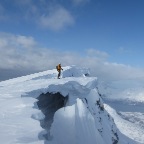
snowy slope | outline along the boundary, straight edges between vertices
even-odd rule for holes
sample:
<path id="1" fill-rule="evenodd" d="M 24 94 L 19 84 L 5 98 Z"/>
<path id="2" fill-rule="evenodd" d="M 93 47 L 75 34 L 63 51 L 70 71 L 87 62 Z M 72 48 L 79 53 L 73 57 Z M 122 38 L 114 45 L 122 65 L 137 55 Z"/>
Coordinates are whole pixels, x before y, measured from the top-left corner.
<path id="1" fill-rule="evenodd" d="M 105 105 L 105 107 L 110 114 L 114 119 L 120 131 L 129 137 L 139 142 L 144 144 L 144 84 L 144 80 L 143 78 L 139 78 L 137 79 L 131 79 L 118 81 L 114 81 L 110 83 L 101 82 L 100 81 L 98 86 L 99 90 L 99 91 L 102 95 L 104 102 L 108 104 L 109 105 Z"/>
<path id="2" fill-rule="evenodd" d="M 113 120 L 107 111 L 104 107 L 103 102 L 96 88 L 98 84 L 97 78 L 93 77 L 85 77 L 89 75 L 89 70 L 85 68 L 78 68 L 74 66 L 63 67 L 62 79 L 56 79 L 57 75 L 56 70 L 51 70 L 18 78 L 6 81 L 0 82 L 0 137 L 1 143 L 6 144 L 21 144 L 25 143 L 34 144 L 81 144 L 126 144 L 137 144 L 138 142 L 130 139 L 121 133 L 115 124 Z"/>

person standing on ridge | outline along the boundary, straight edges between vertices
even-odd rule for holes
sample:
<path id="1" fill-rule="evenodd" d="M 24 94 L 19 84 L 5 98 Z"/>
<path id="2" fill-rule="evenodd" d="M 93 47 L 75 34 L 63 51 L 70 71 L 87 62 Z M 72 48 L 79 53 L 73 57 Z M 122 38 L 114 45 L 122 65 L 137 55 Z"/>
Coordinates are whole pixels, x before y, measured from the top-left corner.
<path id="1" fill-rule="evenodd" d="M 56 67 L 56 68 L 58 72 L 58 77 L 56 78 L 60 79 L 61 71 L 62 70 L 64 69 L 61 68 L 61 64 L 59 63 Z"/>

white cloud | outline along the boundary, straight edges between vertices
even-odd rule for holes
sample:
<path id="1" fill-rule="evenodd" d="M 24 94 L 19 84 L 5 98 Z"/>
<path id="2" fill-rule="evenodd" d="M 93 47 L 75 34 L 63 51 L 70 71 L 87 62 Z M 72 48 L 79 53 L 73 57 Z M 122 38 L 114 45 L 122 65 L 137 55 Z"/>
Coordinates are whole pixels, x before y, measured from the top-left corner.
<path id="1" fill-rule="evenodd" d="M 123 47 L 119 47 L 118 50 L 119 53 L 126 53 L 128 51 Z"/>
<path id="2" fill-rule="evenodd" d="M 36 45 L 36 43 L 32 37 L 20 36 L 16 36 L 15 38 L 16 44 L 20 45 L 26 48 L 28 48 L 32 47 Z"/>
<path id="3" fill-rule="evenodd" d="M 66 26 L 68 26 L 74 24 L 74 19 L 70 13 L 70 12 L 65 9 L 66 8 L 60 7 L 58 7 L 53 9 L 48 13 L 50 14 L 41 16 L 40 21 L 41 25 L 44 27 L 55 30 L 59 30 L 65 27 Z"/>
<path id="4" fill-rule="evenodd" d="M 0 48 L 5 47 L 9 47 L 9 46 L 17 48 L 15 47 L 19 48 L 18 47 L 30 48 L 36 45 L 36 43 L 34 39 L 32 38 L 34 37 L 28 37 L 19 35 L 15 35 L 4 33 L 0 33 Z"/>
<path id="5" fill-rule="evenodd" d="M 90 1 L 91 0 L 72 0 L 74 4 L 79 5 Z"/>
<path id="6" fill-rule="evenodd" d="M 32 0 L 13 0 L 14 3 L 21 6 L 23 5 L 27 5 L 26 6 L 31 4 L 32 2 Z"/>
<path id="7" fill-rule="evenodd" d="M 131 53 L 132 51 L 127 49 L 124 47 L 120 47 L 119 46 L 118 51 L 120 54 Z"/>
<path id="8" fill-rule="evenodd" d="M 0 3 L 0 13 L 1 15 L 4 11 L 4 9 L 2 5 Z"/>
<path id="9" fill-rule="evenodd" d="M 3 69 L 14 69 L 20 65 L 23 65 L 24 61 L 22 63 L 22 60 L 24 56 L 26 50 L 24 49 L 29 48 L 30 48 L 34 46 L 35 45 L 34 41 L 31 37 L 19 36 L 9 34 L 1 33 L 0 34 L 0 61 L 1 59 L 0 68 Z"/>
<path id="10" fill-rule="evenodd" d="M 6 20 L 7 18 L 6 14 L 5 16 L 5 11 L 6 11 L 4 7 L 0 4 L 0 20 Z"/>
<path id="11" fill-rule="evenodd" d="M 37 1 L 31 0 L 14 0 L 13 2 L 9 2 L 9 5 L 13 5 L 11 6 L 16 8 L 13 12 L 12 8 L 9 9 L 6 4 L 1 5 L 1 2 L 0 5 L 0 20 L 2 20 L 2 16 L 3 17 L 7 18 L 8 21 L 12 21 L 10 20 L 13 19 L 13 21 L 17 21 L 19 22 L 24 20 L 30 23 L 37 24 L 43 28 L 47 28 L 53 30 L 59 30 L 65 28 L 65 27 L 73 25 L 75 20 L 74 19 L 74 18 L 70 12 L 69 10 L 62 6 L 62 3 L 61 6 L 57 0 L 57 4 L 53 1 L 40 0 L 36 2 Z"/>
<path id="12" fill-rule="evenodd" d="M 88 49 L 87 52 L 88 56 L 93 57 L 98 57 L 96 58 L 103 60 L 101 59 L 105 59 L 109 56 L 108 53 L 101 51 L 100 51 L 96 49 Z"/>
<path id="13" fill-rule="evenodd" d="M 70 65 L 74 65 L 87 67 L 91 69 L 91 72 L 93 76 L 98 76 L 98 78 L 106 80 L 114 80 L 123 79 L 134 78 L 144 76 L 144 71 L 133 67 L 122 64 L 108 62 L 106 58 L 108 54 L 107 53 L 96 50 L 91 50 L 93 49 L 88 50 L 85 57 L 81 57 L 79 54 L 68 52 L 61 52 L 46 48 L 38 48 L 37 42 L 31 37 L 1 33 L 0 34 L 0 62 L 1 60 L 0 67 L 1 72 L 0 74 L 4 77 L 5 77 L 9 78 L 14 76 L 14 74 L 21 73 L 21 75 L 30 73 L 30 72 L 33 73 L 37 71 L 41 71 L 55 68 L 56 64 L 60 62 L 63 66 Z M 93 51 L 95 54 L 91 56 L 90 55 Z"/>

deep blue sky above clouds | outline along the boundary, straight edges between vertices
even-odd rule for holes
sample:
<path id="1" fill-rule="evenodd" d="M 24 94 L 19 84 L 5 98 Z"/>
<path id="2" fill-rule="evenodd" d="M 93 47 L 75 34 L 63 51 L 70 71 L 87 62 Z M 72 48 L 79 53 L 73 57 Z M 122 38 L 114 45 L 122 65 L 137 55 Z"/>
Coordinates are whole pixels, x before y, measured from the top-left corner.
<path id="1" fill-rule="evenodd" d="M 1 61 L 0 68 L 3 73 L 6 71 L 12 71 L 13 74 L 15 69 L 17 74 L 17 75 L 29 73 L 35 71 L 39 71 L 54 67 L 54 65 L 60 61 L 64 65 L 76 64 L 95 68 L 100 70 L 98 74 L 102 72 L 109 71 L 109 74 L 114 67 L 119 73 L 119 67 L 121 70 L 126 68 L 128 69 L 127 73 L 132 70 L 132 74 L 136 70 L 139 68 L 143 69 L 144 67 L 143 59 L 144 51 L 144 1 L 142 0 L 89 0 L 10 0 L 0 0 L 0 45 Z M 5 78 L 0 78 L 3 79 L 11 78 L 15 76 L 6 72 Z"/>

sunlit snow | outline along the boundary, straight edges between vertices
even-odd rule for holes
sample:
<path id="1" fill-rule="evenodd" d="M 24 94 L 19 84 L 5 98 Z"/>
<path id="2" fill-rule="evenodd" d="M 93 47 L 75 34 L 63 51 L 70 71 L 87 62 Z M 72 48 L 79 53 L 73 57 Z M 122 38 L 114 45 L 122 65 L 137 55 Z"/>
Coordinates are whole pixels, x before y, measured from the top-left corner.
<path id="1" fill-rule="evenodd" d="M 30 75 L 1 82 L 0 83 L 0 139 L 2 144 L 22 144 L 26 143 L 31 144 L 96 144 L 138 144 L 140 141 L 142 144 L 144 139 L 141 130 L 139 135 L 136 131 L 133 135 L 131 131 L 137 125 L 132 125 L 132 123 L 135 123 L 135 116 L 130 113 L 126 113 L 122 112 L 118 114 L 113 114 L 113 109 L 106 104 L 104 105 L 105 100 L 102 96 L 106 97 L 106 95 L 110 92 L 102 87 L 96 77 L 90 77 L 89 69 L 85 68 L 79 68 L 75 66 L 68 66 L 63 68 L 61 79 L 57 79 L 57 72 L 55 69 Z M 139 120 L 142 124 L 142 120 L 141 113 L 139 113 Z M 57 92 L 60 93 L 61 97 L 58 102 Z M 42 101 L 38 100 L 38 96 L 44 96 Z M 46 98 L 46 96 L 57 96 L 54 98 Z M 126 125 L 128 123 L 127 127 L 123 128 L 124 124 Z M 99 93 L 103 90 L 102 95 Z M 138 98 L 142 97 L 142 93 Z M 46 105 L 44 105 L 44 101 L 46 101 Z M 112 95 L 116 94 L 113 91 Z M 47 100 L 52 102 L 47 103 Z M 50 105 L 54 103 L 53 106 Z M 138 126 L 136 128 L 138 131 Z M 68 97 L 68 99 L 64 98 Z"/>

